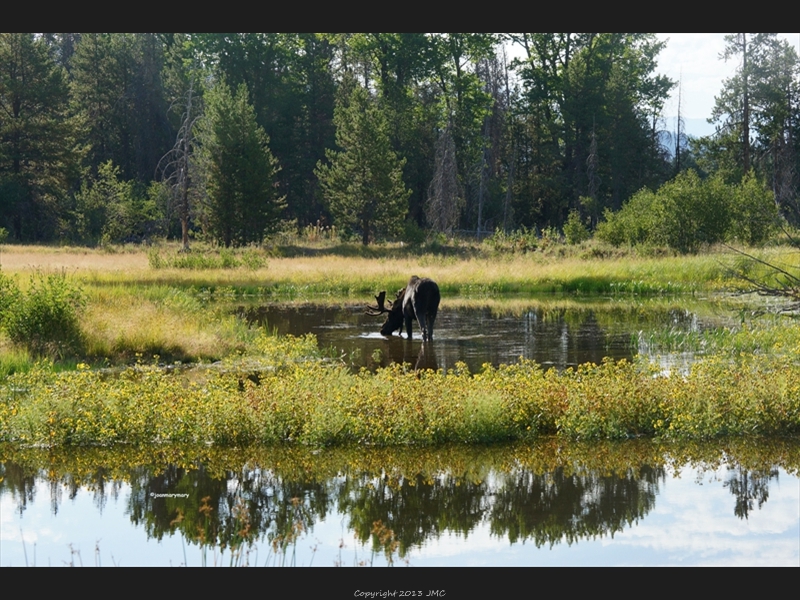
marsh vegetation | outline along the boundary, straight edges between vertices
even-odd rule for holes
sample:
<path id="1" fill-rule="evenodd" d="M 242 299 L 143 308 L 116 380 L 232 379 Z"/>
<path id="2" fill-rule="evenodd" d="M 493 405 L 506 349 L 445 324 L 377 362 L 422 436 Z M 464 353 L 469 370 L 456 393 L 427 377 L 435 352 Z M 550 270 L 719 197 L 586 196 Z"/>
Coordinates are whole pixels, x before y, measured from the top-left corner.
<path id="1" fill-rule="evenodd" d="M 170 442 L 229 444 L 268 443 L 396 445 L 514 441 L 553 434 L 576 439 L 616 439 L 643 436 L 698 438 L 735 435 L 790 435 L 800 430 L 800 328 L 788 317 L 764 315 L 745 302 L 728 307 L 716 327 L 676 326 L 676 307 L 695 296 L 709 297 L 736 285 L 722 255 L 654 258 L 590 259 L 541 253 L 517 255 L 500 260 L 485 246 L 472 247 L 461 257 L 410 254 L 395 260 L 336 255 L 284 258 L 263 254 L 265 265 L 258 267 L 163 268 L 142 252 L 118 252 L 120 271 L 106 255 L 32 249 L 5 253 L 4 285 L 20 298 L 6 308 L 5 377 L 1 385 L 0 426 L 3 441 L 40 445 L 144 444 Z M 386 368 L 355 372 L 346 348 L 320 345 L 314 335 L 278 335 L 274 329 L 250 325 L 233 306 L 246 301 L 362 306 L 376 289 L 401 287 L 410 271 L 435 276 L 444 292 L 443 313 L 464 307 L 559 320 L 568 345 L 571 318 L 577 330 L 585 326 L 580 317 L 564 317 L 583 297 L 612 297 L 612 303 L 591 313 L 597 327 L 607 329 L 625 313 L 633 315 L 639 332 L 626 334 L 630 356 L 613 356 L 606 347 L 594 360 L 550 365 L 527 358 L 490 360 L 483 366 L 456 360 L 420 363 L 420 342 L 391 340 L 369 354 Z M 47 344 L 12 336 L 15 311 L 42 304 L 58 306 L 71 316 L 69 331 L 39 325 L 57 338 Z M 657 356 L 678 350 L 697 354 L 673 374 Z M 69 261 L 94 261 L 96 266 L 46 274 L 43 268 L 67 268 Z M 405 346 L 398 361 L 382 361 L 399 343 Z M 550 291 L 537 309 L 530 293 Z M 40 319 L 65 320 L 52 309 Z M 658 310 L 673 316 L 658 323 Z M 434 356 L 436 343 L 423 345 Z"/>

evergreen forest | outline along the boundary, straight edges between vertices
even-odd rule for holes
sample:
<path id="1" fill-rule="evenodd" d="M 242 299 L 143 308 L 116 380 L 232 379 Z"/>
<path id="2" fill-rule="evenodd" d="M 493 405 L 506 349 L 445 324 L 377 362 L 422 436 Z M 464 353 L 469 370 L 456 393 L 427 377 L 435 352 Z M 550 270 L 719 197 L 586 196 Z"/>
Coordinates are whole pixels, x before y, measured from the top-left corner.
<path id="1" fill-rule="evenodd" d="M 230 247 L 260 244 L 279 231 L 334 227 L 343 238 L 366 244 L 384 241 L 418 243 L 435 236 L 554 231 L 575 242 L 594 234 L 613 244 L 655 244 L 690 253 L 717 241 L 763 242 L 777 226 L 800 224 L 800 64 L 794 47 L 770 33 L 727 35 L 724 59 L 737 62 L 736 75 L 723 83 L 710 119 L 717 126 L 714 136 L 687 138 L 679 115 L 676 130 L 668 130 L 662 108 L 680 84 L 657 72 L 657 60 L 665 44 L 653 34 L 627 33 L 250 33 L 171 34 L 131 33 L 1 33 L 0 38 L 0 240 L 22 243 L 107 244 L 175 238 L 187 249 L 195 239 Z"/>

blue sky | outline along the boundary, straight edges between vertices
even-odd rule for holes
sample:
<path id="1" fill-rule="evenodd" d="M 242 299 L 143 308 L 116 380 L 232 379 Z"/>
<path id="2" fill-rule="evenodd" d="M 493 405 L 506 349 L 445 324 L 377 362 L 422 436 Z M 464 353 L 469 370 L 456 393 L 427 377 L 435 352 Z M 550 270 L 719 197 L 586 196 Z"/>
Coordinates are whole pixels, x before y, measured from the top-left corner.
<path id="1" fill-rule="evenodd" d="M 682 79 L 682 103 L 681 110 L 685 120 L 688 134 L 699 135 L 713 133 L 714 127 L 706 122 L 714 105 L 714 97 L 721 89 L 723 80 L 733 75 L 737 65 L 735 60 L 724 61 L 718 58 L 724 48 L 724 33 L 661 33 L 656 35 L 660 39 L 669 41 L 659 56 L 659 70 L 674 80 Z M 677 87 L 665 107 L 664 113 L 670 129 L 677 112 Z M 779 36 L 787 40 L 800 52 L 800 33 L 780 33 Z"/>

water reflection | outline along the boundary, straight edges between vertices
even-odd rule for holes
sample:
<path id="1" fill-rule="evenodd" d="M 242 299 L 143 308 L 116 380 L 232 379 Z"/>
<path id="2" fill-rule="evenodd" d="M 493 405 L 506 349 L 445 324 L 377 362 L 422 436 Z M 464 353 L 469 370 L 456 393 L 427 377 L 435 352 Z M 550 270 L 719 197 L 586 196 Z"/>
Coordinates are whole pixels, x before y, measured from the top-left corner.
<path id="1" fill-rule="evenodd" d="M 398 451 L 253 449 L 249 450 L 172 449 L 159 460 L 129 452 L 95 449 L 74 454 L 5 449 L 0 467 L 0 499 L 6 506 L 10 499 L 20 520 L 38 499 L 44 483 L 50 491 L 49 502 L 53 515 L 81 490 L 91 491 L 96 512 L 102 515 L 109 498 L 122 501 L 130 522 L 144 530 L 147 539 L 160 540 L 178 533 L 187 544 L 214 549 L 241 549 L 265 542 L 276 557 L 296 550 L 298 541 L 329 520 L 340 521 L 355 538 L 392 563 L 444 536 L 467 538 L 483 528 L 511 544 L 531 543 L 540 548 L 615 535 L 647 518 L 675 472 L 690 462 L 700 474 L 727 464 L 728 475 L 721 485 L 736 497 L 731 512 L 739 518 L 751 518 L 768 504 L 770 485 L 778 481 L 778 468 L 795 473 L 800 465 L 800 445 L 797 441 L 735 442 L 725 451 L 695 445 L 658 447 L 654 442 L 580 445 L 548 440 L 534 446 L 476 449 L 446 448 Z M 10 522 L 3 518 L 4 537 Z M 88 527 L 93 516 L 84 515 Z"/>
<path id="2" fill-rule="evenodd" d="M 484 363 L 496 365 L 514 363 L 521 357 L 535 361 L 545 367 L 565 368 L 588 362 L 599 363 L 605 358 L 632 359 L 635 354 L 658 354 L 659 346 L 651 332 L 655 330 L 687 333 L 696 332 L 713 324 L 701 322 L 696 314 L 685 309 L 611 304 L 605 307 L 535 307 L 516 312 L 499 312 L 491 308 L 443 308 L 437 319 L 437 334 L 433 344 L 424 346 L 417 337 L 410 341 L 396 335 L 388 339 L 379 334 L 380 321 L 365 314 L 362 307 L 276 304 L 255 306 L 239 306 L 234 312 L 251 323 L 265 326 L 281 334 L 302 335 L 310 332 L 316 335 L 321 347 L 334 349 L 353 365 L 354 369 L 384 367 L 392 363 L 406 363 L 416 368 L 451 369 L 458 362 L 465 362 L 472 373 L 479 371 Z"/>

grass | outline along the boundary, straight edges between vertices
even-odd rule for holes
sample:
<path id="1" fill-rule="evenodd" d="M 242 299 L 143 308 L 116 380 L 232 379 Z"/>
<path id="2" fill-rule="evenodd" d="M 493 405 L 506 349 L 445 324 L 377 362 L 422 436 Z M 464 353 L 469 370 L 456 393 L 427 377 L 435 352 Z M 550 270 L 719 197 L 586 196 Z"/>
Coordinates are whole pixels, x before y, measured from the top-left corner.
<path id="1" fill-rule="evenodd" d="M 511 298 L 529 298 L 532 294 L 569 293 L 576 297 L 675 294 L 718 290 L 730 283 L 716 256 L 654 258 L 616 252 L 612 258 L 586 258 L 588 246 L 554 248 L 569 249 L 564 257 L 554 252 L 499 254 L 486 245 L 459 245 L 441 248 L 435 253 L 398 245 L 367 247 L 319 242 L 288 258 L 281 248 L 263 249 L 217 250 L 199 245 L 190 253 L 179 253 L 177 245 L 163 245 L 148 249 L 129 246 L 94 249 L 33 246 L 4 246 L 2 269 L 25 292 L 32 273 L 62 272 L 85 293 L 87 304 L 80 316 L 85 348 L 73 361 L 84 360 L 94 364 L 131 362 L 137 354 L 147 356 L 158 355 L 167 361 L 215 361 L 245 349 L 252 339 L 238 321 L 218 309 L 210 309 L 206 300 L 257 298 L 267 301 L 311 301 L 325 304 L 368 303 L 379 289 L 392 291 L 403 287 L 411 274 L 430 276 L 439 283 L 445 303 L 491 304 Z"/>
<path id="2" fill-rule="evenodd" d="M 587 258 L 580 253 L 561 256 L 539 253 L 496 255 L 480 246 L 459 255 L 432 253 L 413 254 L 400 247 L 386 246 L 363 255 L 344 255 L 329 253 L 287 257 L 269 255 L 268 251 L 244 250 L 237 254 L 220 251 L 214 254 L 207 249 L 181 256 L 173 246 L 149 251 L 161 257 L 159 268 L 152 268 L 147 251 L 130 249 L 113 254 L 97 250 L 7 246 L 3 256 L 3 268 L 6 273 L 24 272 L 36 268 L 47 270 L 64 269 L 86 284 L 154 285 L 167 283 L 174 286 L 209 288 L 232 286 L 274 296 L 285 294 L 335 295 L 337 300 L 385 288 L 402 287 L 411 274 L 424 274 L 436 279 L 443 291 L 452 295 L 511 294 L 561 291 L 583 293 L 665 293 L 720 289 L 728 283 L 721 254 L 654 258 L 632 254 L 611 258 Z M 184 268 L 183 263 L 193 262 L 196 268 Z"/>
<path id="3" fill-rule="evenodd" d="M 416 371 L 397 365 L 373 373 L 352 374 L 344 365 L 324 360 L 313 337 L 295 338 L 260 335 L 247 356 L 231 360 L 199 377 L 187 378 L 158 367 L 141 364 L 126 369 L 115 378 L 78 364 L 78 371 L 55 373 L 45 365 L 8 377 L 0 387 L 0 441 L 29 445 L 64 446 L 171 443 L 203 443 L 217 445 L 270 444 L 390 446 L 399 445 L 479 444 L 530 440 L 553 434 L 568 439 L 624 439 L 643 436 L 671 439 L 702 439 L 758 435 L 795 435 L 800 433 L 800 325 L 731 332 L 715 354 L 697 362 L 685 376 L 664 376 L 649 364 L 607 361 L 599 365 L 588 364 L 559 373 L 527 361 L 496 367 L 486 365 L 481 373 L 472 374 L 461 364 L 447 372 Z"/>
<path id="4" fill-rule="evenodd" d="M 165 248 L 157 269 L 143 250 L 122 248 L 115 251 L 11 246 L 3 249 L 3 269 L 26 294 L 26 274 L 61 269 L 81 288 L 86 301 L 80 317 L 83 356 L 65 356 L 57 369 L 0 338 L 0 441 L 47 446 L 190 442 L 226 445 L 252 443 L 295 443 L 319 446 L 357 444 L 378 446 L 515 441 L 553 434 L 572 439 L 615 439 L 642 436 L 688 439 L 759 434 L 785 435 L 800 433 L 800 326 L 782 321 L 707 336 L 675 332 L 647 341 L 671 349 L 702 348 L 707 355 L 685 376 L 663 377 L 648 365 L 608 362 L 555 373 L 526 362 L 471 373 L 461 364 L 447 372 L 414 372 L 398 366 L 372 373 L 353 374 L 343 365 L 324 358 L 312 338 L 278 338 L 249 329 L 213 298 L 234 301 L 250 295 L 272 300 L 310 300 L 323 303 L 368 302 L 377 290 L 401 288 L 412 273 L 436 278 L 446 303 L 496 306 L 498 310 L 523 309 L 533 293 L 570 292 L 566 304 L 604 296 L 664 295 L 666 304 L 675 300 L 675 294 L 710 293 L 732 286 L 725 254 L 683 257 L 624 256 L 583 258 L 587 247 L 563 255 L 536 251 L 501 256 L 479 246 L 458 254 L 415 254 L 397 246 L 372 249 L 370 255 L 347 256 L 321 248 L 317 255 L 288 258 L 252 249 L 256 257 L 227 268 L 199 262 L 190 267 L 169 263 L 179 257 L 176 248 Z M 158 367 L 157 363 L 222 361 L 222 366 L 186 377 Z M 118 377 L 92 369 L 88 365 L 127 364 Z M 785 248 L 765 250 L 773 260 L 786 255 Z"/>

